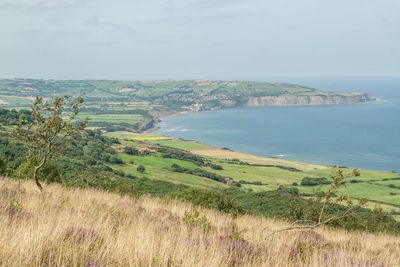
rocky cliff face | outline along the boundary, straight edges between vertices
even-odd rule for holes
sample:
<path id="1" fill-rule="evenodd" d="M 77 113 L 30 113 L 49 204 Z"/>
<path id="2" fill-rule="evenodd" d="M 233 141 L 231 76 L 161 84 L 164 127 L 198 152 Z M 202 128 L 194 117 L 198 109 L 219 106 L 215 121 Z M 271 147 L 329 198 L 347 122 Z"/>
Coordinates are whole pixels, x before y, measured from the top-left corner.
<path id="1" fill-rule="evenodd" d="M 243 106 L 248 107 L 279 106 L 296 106 L 319 105 L 330 105 L 345 104 L 362 103 L 377 100 L 373 96 L 366 94 L 354 94 L 350 95 L 313 95 L 309 96 L 289 95 L 269 96 L 253 97 L 249 97 L 245 102 L 244 100 Z"/>

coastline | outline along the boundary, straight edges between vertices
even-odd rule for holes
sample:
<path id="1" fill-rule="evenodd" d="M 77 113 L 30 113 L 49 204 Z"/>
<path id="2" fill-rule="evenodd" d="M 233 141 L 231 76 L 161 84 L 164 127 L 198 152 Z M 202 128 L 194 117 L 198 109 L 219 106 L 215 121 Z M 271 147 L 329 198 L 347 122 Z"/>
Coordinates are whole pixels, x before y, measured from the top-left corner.
<path id="1" fill-rule="evenodd" d="M 333 97 L 347 98 L 351 99 L 355 96 L 360 97 L 361 100 L 355 101 L 345 101 L 333 103 L 331 102 L 320 102 L 316 103 L 311 102 L 307 103 L 302 102 L 297 104 L 293 103 L 273 104 L 264 103 L 264 104 L 253 105 L 249 105 L 245 104 L 225 107 L 219 107 L 207 109 L 178 111 L 171 111 L 161 112 L 161 115 L 156 114 L 152 114 L 154 122 L 152 127 L 143 131 L 139 131 L 139 133 L 153 133 L 160 129 L 159 123 L 165 121 L 170 117 L 183 116 L 189 114 L 219 110 L 233 109 L 242 108 L 252 108 L 250 109 L 267 107 L 274 108 L 301 107 L 329 106 L 352 105 L 369 103 L 379 101 L 380 99 L 370 94 L 364 93 L 346 93 L 349 95 L 342 95 L 340 93 L 336 94 L 333 94 Z M 285 95 L 281 95 L 279 96 L 274 96 L 276 99 Z M 302 97 L 304 96 L 293 96 L 296 98 Z M 307 96 L 308 100 L 309 98 L 314 96 Z M 249 97 L 250 103 L 252 97 Z"/>
<path id="2" fill-rule="evenodd" d="M 323 165 L 351 166 L 373 170 L 391 171 L 400 172 L 393 160 L 392 148 L 387 146 L 388 141 L 383 143 L 381 149 L 369 141 L 374 139 L 365 139 L 361 127 L 371 126 L 377 118 L 374 114 L 387 108 L 375 102 L 370 102 L 365 105 L 339 105 L 344 107 L 338 109 L 334 107 L 330 108 L 326 105 L 320 105 L 315 110 L 319 115 L 309 122 L 302 121 L 315 109 L 309 110 L 306 106 L 300 109 L 294 108 L 293 112 L 300 115 L 293 115 L 297 122 L 288 128 L 298 129 L 299 138 L 295 137 L 279 125 L 286 123 L 278 118 L 286 118 L 287 114 L 292 114 L 290 110 L 284 111 L 287 107 L 274 108 L 266 107 L 264 111 L 252 111 L 258 108 L 241 107 L 238 111 L 226 112 L 213 112 L 214 115 L 193 115 L 200 112 L 178 112 L 159 117 L 159 123 L 149 133 L 153 133 L 190 140 L 196 140 L 204 144 L 210 144 L 217 147 L 229 147 L 236 151 L 267 157 L 306 162 Z M 228 125 L 223 124 L 226 129 L 235 129 L 235 120 L 236 116 L 247 118 L 245 114 L 251 114 L 252 118 L 256 118 L 257 114 L 265 114 L 266 121 L 272 122 L 275 118 L 279 119 L 276 130 L 271 129 L 269 140 L 263 141 L 261 134 L 245 136 L 246 129 L 251 132 L 252 122 L 247 123 L 237 122 L 244 127 L 238 135 L 232 138 L 238 141 L 232 143 L 231 139 L 227 140 L 218 129 L 219 122 L 227 116 L 227 121 L 233 122 Z M 313 132 L 317 130 L 316 127 L 327 127 L 327 124 L 332 125 L 339 124 L 329 131 L 336 136 L 315 137 L 308 134 L 304 135 L 301 126 L 305 123 L 308 129 L 314 129 Z M 350 122 L 347 120 L 355 120 L 362 124 L 342 140 L 335 137 L 345 133 Z M 254 132 L 259 133 L 262 124 L 254 122 Z M 296 144 L 314 144 L 309 149 L 303 148 L 307 145 L 298 145 Z M 378 133 L 380 128 L 368 138 L 375 138 Z M 184 133 L 184 128 L 190 129 L 194 133 Z M 360 117 L 365 112 L 369 112 L 368 118 Z M 188 119 L 177 118 L 175 117 L 190 115 Z M 397 143 L 390 134 L 387 139 Z M 336 151 L 332 146 L 338 145 L 340 149 Z M 209 126 L 207 122 L 208 118 L 212 121 Z M 375 155 L 374 159 L 365 155 Z M 276 139 L 277 134 L 284 137 Z M 283 139 L 292 140 L 288 143 Z M 321 157 L 315 157 L 321 152 Z M 280 154 L 287 154 L 283 158 Z M 215 131 L 220 134 L 213 135 Z M 239 140 L 243 140 L 243 146 Z M 249 142 L 245 141 L 248 136 Z M 338 120 L 333 119 L 338 116 Z M 357 151 L 357 147 L 362 148 Z M 333 128 L 329 125 L 328 129 Z M 190 128 L 192 124 L 194 128 Z"/>

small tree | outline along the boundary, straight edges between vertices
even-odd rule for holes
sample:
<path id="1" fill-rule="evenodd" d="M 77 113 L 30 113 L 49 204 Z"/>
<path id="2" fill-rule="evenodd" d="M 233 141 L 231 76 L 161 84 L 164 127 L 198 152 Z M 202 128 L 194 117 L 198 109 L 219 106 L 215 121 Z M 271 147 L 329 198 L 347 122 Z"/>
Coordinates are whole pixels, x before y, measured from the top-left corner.
<path id="1" fill-rule="evenodd" d="M 293 217 L 297 217 L 297 213 L 303 214 L 306 213 L 306 217 L 295 221 L 289 227 L 273 231 L 268 237 L 276 234 L 282 232 L 299 229 L 314 229 L 323 225 L 327 225 L 327 224 L 340 221 L 354 214 L 358 210 L 367 204 L 367 198 L 359 198 L 356 202 L 347 195 L 338 195 L 339 190 L 345 185 L 345 178 L 356 177 L 362 175 L 358 169 L 353 169 L 352 173 L 346 176 L 341 168 L 334 167 L 330 176 L 331 180 L 331 183 L 327 191 L 323 192 L 319 190 L 315 192 L 313 196 L 308 201 L 306 207 L 306 211 L 301 207 L 299 212 L 297 204 L 292 205 L 295 207 L 291 212 Z M 340 206 L 343 208 L 337 210 L 334 214 L 325 212 L 328 207 L 333 205 Z"/>
<path id="2" fill-rule="evenodd" d="M 137 168 L 137 171 L 141 173 L 144 173 L 146 169 L 145 168 L 143 165 L 139 165 Z"/>
<path id="3" fill-rule="evenodd" d="M 89 122 L 87 117 L 83 121 L 77 122 L 77 116 L 83 106 L 84 102 L 83 96 L 73 99 L 67 95 L 63 97 L 56 97 L 51 101 L 47 101 L 41 97 L 37 97 L 34 102 L 32 108 L 32 122 L 28 122 L 22 117 L 14 131 L 14 136 L 22 142 L 27 145 L 29 151 L 28 158 L 33 164 L 33 178 L 38 187 L 42 192 L 41 178 L 39 172 L 57 152 L 59 152 L 67 138 L 76 134 L 84 130 Z"/>

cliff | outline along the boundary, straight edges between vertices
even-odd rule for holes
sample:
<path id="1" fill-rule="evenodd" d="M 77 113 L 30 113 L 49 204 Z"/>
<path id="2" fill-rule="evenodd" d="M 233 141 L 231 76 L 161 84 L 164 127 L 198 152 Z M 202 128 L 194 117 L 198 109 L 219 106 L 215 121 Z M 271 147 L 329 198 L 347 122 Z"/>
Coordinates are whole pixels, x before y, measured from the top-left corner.
<path id="1" fill-rule="evenodd" d="M 277 106 L 296 106 L 319 105 L 330 105 L 347 104 L 362 103 L 366 102 L 375 101 L 376 98 L 368 94 L 356 94 L 342 95 L 338 94 L 328 95 L 295 95 L 283 94 L 285 95 L 273 96 L 247 97 L 249 98 L 243 102 L 242 106 L 249 107 Z"/>

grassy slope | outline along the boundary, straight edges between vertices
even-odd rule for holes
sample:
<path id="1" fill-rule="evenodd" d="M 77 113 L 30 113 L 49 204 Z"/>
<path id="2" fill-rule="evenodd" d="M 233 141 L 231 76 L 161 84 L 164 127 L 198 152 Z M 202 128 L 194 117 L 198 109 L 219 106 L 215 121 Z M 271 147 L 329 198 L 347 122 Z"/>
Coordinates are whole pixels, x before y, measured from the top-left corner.
<path id="1" fill-rule="evenodd" d="M 335 231 L 321 228 L 314 232 L 302 232 L 294 231 L 280 234 L 268 239 L 264 238 L 274 229 L 279 229 L 287 225 L 283 222 L 249 216 L 242 216 L 235 220 L 242 240 L 234 240 L 230 237 L 232 217 L 211 210 L 201 209 L 200 213 L 211 222 L 211 231 L 205 234 L 200 227 L 188 225 L 183 218 L 186 211 L 193 209 L 190 205 L 173 201 L 168 203 L 152 198 L 132 199 L 114 194 L 91 190 L 66 189 L 58 185 L 50 185 L 40 194 L 32 182 L 22 182 L 23 193 L 18 193 L 18 183 L 7 180 L 0 180 L 0 266 L 211 266 L 350 266 L 396 266 L 400 261 L 400 239 L 394 236 L 350 233 L 342 231 Z"/>
<path id="2" fill-rule="evenodd" d="M 216 164 L 223 166 L 223 170 L 216 170 L 206 167 L 202 169 L 227 177 L 232 177 L 235 181 L 262 182 L 263 185 L 243 184 L 242 188 L 260 191 L 277 189 L 279 185 L 291 186 L 295 182 L 299 184 L 304 177 L 328 177 L 331 171 L 330 167 L 269 157 L 261 157 L 213 147 L 196 142 L 169 137 L 149 134 L 134 134 L 126 132 L 106 133 L 107 137 L 118 137 L 122 143 L 119 147 L 130 146 L 146 147 L 158 144 L 165 146 L 186 150 L 198 155 L 204 156 Z M 400 210 L 400 188 L 389 188 L 389 184 L 398 184 L 399 180 L 383 180 L 399 178 L 400 174 L 382 171 L 362 170 L 357 183 L 350 183 L 350 179 L 341 192 L 348 194 L 353 197 L 367 197 L 371 200 L 370 207 L 378 205 L 387 210 Z M 162 158 L 157 155 L 145 157 L 135 156 L 129 156 L 125 154 L 119 154 L 126 164 L 121 166 L 116 165 L 112 167 L 137 175 L 136 167 L 140 164 L 146 166 L 146 172 L 142 175 L 149 178 L 181 183 L 192 186 L 201 187 L 224 187 L 225 185 L 208 179 L 188 174 L 172 172 L 170 168 L 173 162 L 183 167 L 192 169 L 198 167 L 190 162 Z M 310 193 L 319 188 L 324 189 L 324 186 L 295 186 L 303 193 Z M 261 165 L 273 165 L 278 167 L 255 166 L 232 164 L 231 159 L 239 159 L 244 162 Z M 291 171 L 280 167 L 292 167 L 301 171 Z M 344 171 L 350 173 L 351 169 Z"/>
<path id="3" fill-rule="evenodd" d="M 222 186 L 222 184 L 205 178 L 199 177 L 193 175 L 181 173 L 172 173 L 170 170 L 171 165 L 175 163 L 183 167 L 190 168 L 192 169 L 196 167 L 193 163 L 185 161 L 175 159 L 161 158 L 153 156 L 148 156 L 144 157 L 140 156 L 130 156 L 125 154 L 120 156 L 126 164 L 122 165 L 123 166 L 117 165 L 112 166 L 116 169 L 124 171 L 126 173 L 133 173 L 137 176 L 137 170 L 138 165 L 143 165 L 146 167 L 146 171 L 140 175 L 147 178 L 172 182 L 185 184 L 185 185 L 208 188 L 209 187 L 217 187 Z"/>
<path id="4" fill-rule="evenodd" d="M 81 118 L 89 117 L 90 121 L 97 122 L 121 123 L 124 123 L 133 124 L 142 120 L 142 116 L 141 115 L 131 114 L 96 114 L 86 113 L 83 113 L 79 114 L 80 119 Z"/>

